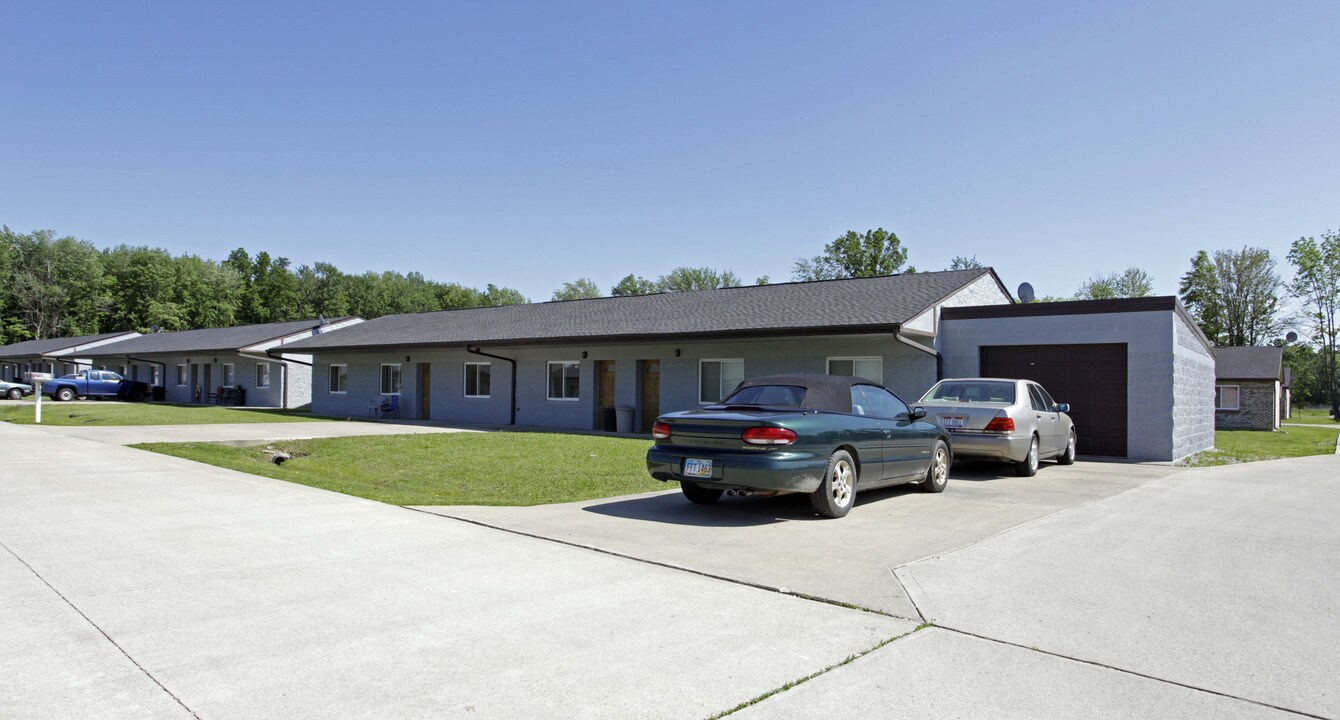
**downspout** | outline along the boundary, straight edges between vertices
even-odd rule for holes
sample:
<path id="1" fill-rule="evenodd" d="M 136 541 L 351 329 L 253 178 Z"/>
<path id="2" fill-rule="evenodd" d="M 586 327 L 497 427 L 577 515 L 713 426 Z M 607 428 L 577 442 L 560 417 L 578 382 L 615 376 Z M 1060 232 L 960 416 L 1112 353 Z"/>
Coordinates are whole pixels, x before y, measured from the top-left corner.
<path id="1" fill-rule="evenodd" d="M 911 340 L 902 335 L 899 329 L 895 329 L 894 334 L 895 339 L 904 344 L 929 354 L 935 358 L 936 366 L 936 381 L 943 379 L 943 362 L 942 357 L 938 351 Z"/>
<path id="2" fill-rule="evenodd" d="M 271 355 L 268 351 L 265 356 L 252 355 L 241 352 L 237 353 L 239 357 L 268 362 L 279 359 L 281 367 L 281 379 L 283 391 L 281 401 L 283 409 L 291 409 L 289 394 L 290 389 L 287 374 L 288 363 L 294 363 L 314 368 L 314 364 L 295 359 L 283 358 L 282 353 Z M 314 376 L 311 383 L 314 389 L 316 380 Z"/>
<path id="3" fill-rule="evenodd" d="M 160 376 L 163 385 L 167 386 L 166 363 L 161 361 L 155 361 L 143 358 L 139 358 L 127 355 L 125 356 L 128 361 L 139 362 L 148 364 L 161 366 L 162 370 Z"/>
<path id="4" fill-rule="evenodd" d="M 485 357 L 497 359 L 511 363 L 511 385 L 509 401 L 510 405 L 509 426 L 515 426 L 516 414 L 517 407 L 516 404 L 517 399 L 516 394 L 517 381 L 516 362 L 514 359 L 488 353 L 482 351 L 477 348 L 473 348 L 467 345 L 465 350 L 469 353 Z"/>

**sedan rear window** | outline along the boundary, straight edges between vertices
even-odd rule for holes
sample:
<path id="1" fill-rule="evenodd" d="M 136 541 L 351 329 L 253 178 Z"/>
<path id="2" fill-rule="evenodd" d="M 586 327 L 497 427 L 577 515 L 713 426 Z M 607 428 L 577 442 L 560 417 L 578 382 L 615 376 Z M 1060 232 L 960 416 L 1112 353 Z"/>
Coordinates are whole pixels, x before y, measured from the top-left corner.
<path id="1" fill-rule="evenodd" d="M 806 392 L 805 387 L 777 385 L 760 385 L 743 388 L 736 392 L 719 404 L 726 405 L 756 405 L 798 407 L 802 405 Z"/>
<path id="2" fill-rule="evenodd" d="M 1015 383 L 990 381 L 950 381 L 939 383 L 924 395 L 921 400 L 926 401 L 939 400 L 964 403 L 978 402 L 1011 404 L 1015 402 Z"/>

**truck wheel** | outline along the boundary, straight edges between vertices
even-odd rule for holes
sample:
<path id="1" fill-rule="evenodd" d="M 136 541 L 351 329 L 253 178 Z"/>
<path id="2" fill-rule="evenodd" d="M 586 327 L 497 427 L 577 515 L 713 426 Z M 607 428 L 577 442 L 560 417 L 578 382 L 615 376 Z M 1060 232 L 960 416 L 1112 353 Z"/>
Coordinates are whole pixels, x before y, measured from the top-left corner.
<path id="1" fill-rule="evenodd" d="M 54 399 L 67 402 L 73 400 L 76 396 L 74 390 L 68 387 L 63 387 L 58 389 L 55 394 Z"/>
<path id="2" fill-rule="evenodd" d="M 128 394 L 128 399 L 132 402 L 142 402 L 145 398 L 145 394 L 143 390 L 137 388 L 131 390 Z"/>

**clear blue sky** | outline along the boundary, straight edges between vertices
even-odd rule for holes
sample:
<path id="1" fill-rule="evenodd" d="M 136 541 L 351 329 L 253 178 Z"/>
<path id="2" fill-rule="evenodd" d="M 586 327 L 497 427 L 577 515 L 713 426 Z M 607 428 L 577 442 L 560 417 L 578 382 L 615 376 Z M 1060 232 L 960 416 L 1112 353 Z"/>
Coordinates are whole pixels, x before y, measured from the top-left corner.
<path id="1" fill-rule="evenodd" d="M 786 281 L 795 257 L 812 255 L 842 231 L 882 226 L 899 233 L 918 269 L 943 269 L 953 255 L 973 255 L 996 268 L 1011 289 L 1028 279 L 1041 294 L 1071 294 L 1085 277 L 1137 264 L 1154 274 L 1157 292 L 1172 294 L 1194 251 L 1250 245 L 1270 247 L 1287 275 L 1284 253 L 1293 239 L 1340 226 L 1340 2 L 776 2 L 182 3 L 7 2 L 0 6 L 0 222 L 22 232 L 46 227 L 103 245 L 145 244 L 220 258 L 238 246 L 288 256 L 296 265 L 326 259 L 348 272 L 391 269 L 477 286 L 493 281 L 543 301 L 564 281 L 588 275 L 605 290 L 630 271 L 653 277 L 677 265 L 707 265 Z"/>

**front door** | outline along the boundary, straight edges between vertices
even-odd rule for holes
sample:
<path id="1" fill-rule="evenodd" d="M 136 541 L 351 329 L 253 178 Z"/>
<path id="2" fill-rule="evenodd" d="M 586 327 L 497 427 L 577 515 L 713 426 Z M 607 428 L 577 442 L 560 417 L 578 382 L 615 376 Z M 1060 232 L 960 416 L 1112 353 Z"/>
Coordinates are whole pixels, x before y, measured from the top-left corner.
<path id="1" fill-rule="evenodd" d="M 419 417 L 422 421 L 431 419 L 431 363 L 419 363 Z"/>
<path id="2" fill-rule="evenodd" d="M 659 360 L 644 360 L 640 362 L 642 367 L 641 382 L 641 422 L 640 433 L 650 433 L 653 425 L 660 414 L 659 408 L 660 368 Z"/>
<path id="3" fill-rule="evenodd" d="M 607 408 L 611 408 L 615 405 L 616 369 L 616 362 L 612 360 L 601 360 L 596 363 L 598 390 L 596 409 L 596 419 L 595 430 L 613 430 L 613 427 L 605 427 L 605 416 Z"/>
<path id="4" fill-rule="evenodd" d="M 208 403 L 210 394 L 216 392 L 212 384 L 212 364 L 201 364 L 202 382 L 200 386 L 202 390 L 200 398 L 200 403 Z"/>

